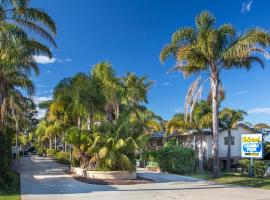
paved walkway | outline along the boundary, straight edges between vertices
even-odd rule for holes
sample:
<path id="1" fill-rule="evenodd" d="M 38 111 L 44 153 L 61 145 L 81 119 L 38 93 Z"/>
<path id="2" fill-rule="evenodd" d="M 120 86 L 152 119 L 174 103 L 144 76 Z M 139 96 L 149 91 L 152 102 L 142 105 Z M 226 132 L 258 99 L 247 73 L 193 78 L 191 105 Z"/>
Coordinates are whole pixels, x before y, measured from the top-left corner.
<path id="1" fill-rule="evenodd" d="M 64 166 L 54 162 L 54 161 L 37 157 L 26 157 L 21 159 L 21 186 L 22 200 L 164 200 L 168 199 L 183 200 L 210 200 L 214 199 L 219 200 L 246 200 L 250 199 L 255 200 L 270 200 L 270 191 L 258 189 L 227 186 L 221 185 L 210 182 L 190 178 L 182 176 L 172 175 L 162 173 L 140 172 L 138 173 L 142 176 L 155 179 L 157 183 L 134 185 L 117 186 L 115 185 L 94 185 L 82 183 L 75 180 L 71 177 L 63 172 L 65 168 Z"/>

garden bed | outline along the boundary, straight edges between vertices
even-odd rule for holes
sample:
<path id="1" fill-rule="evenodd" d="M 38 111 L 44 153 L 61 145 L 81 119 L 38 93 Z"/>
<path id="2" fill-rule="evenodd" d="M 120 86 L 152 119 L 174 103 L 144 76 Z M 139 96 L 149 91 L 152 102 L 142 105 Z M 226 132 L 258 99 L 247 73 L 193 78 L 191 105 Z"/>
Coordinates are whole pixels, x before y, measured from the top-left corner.
<path id="1" fill-rule="evenodd" d="M 76 167 L 72 167 L 71 170 L 73 173 L 83 177 L 94 179 L 111 180 L 128 180 L 137 179 L 137 177 L 136 172 L 122 171 L 96 171 L 84 169 Z"/>
<path id="2" fill-rule="evenodd" d="M 66 171 L 66 173 L 71 174 L 74 179 L 79 181 L 82 182 L 90 184 L 105 185 L 127 185 L 142 184 L 153 183 L 154 181 L 150 179 L 145 178 L 137 176 L 137 178 L 135 179 L 97 179 L 85 177 L 78 175 L 70 171 Z"/>

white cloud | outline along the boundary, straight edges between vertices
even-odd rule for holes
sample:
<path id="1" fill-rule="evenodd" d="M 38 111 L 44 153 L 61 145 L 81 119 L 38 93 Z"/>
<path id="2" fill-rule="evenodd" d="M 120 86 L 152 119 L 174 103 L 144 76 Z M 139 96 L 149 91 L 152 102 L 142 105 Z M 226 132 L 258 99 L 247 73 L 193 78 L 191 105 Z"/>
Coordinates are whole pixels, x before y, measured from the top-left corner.
<path id="1" fill-rule="evenodd" d="M 174 112 L 177 113 L 183 112 L 185 110 L 182 108 L 177 108 L 179 109 L 175 109 Z"/>
<path id="2" fill-rule="evenodd" d="M 64 62 L 69 62 L 73 60 L 69 58 L 66 59 L 57 59 L 57 62 L 61 63 Z"/>
<path id="3" fill-rule="evenodd" d="M 34 101 L 37 105 L 42 102 L 45 101 L 51 100 L 52 98 L 52 96 L 35 96 L 33 99 Z M 43 116 L 44 118 L 44 116 L 46 112 L 46 110 L 42 109 L 41 109 L 37 107 L 37 109 L 38 113 L 36 117 L 39 119 L 41 119 Z"/>
<path id="4" fill-rule="evenodd" d="M 33 57 L 35 61 L 39 64 L 49 64 L 57 62 L 60 63 L 66 62 L 70 62 L 72 60 L 69 58 L 65 59 L 55 58 L 56 57 L 50 58 L 46 56 L 41 55 L 37 55 Z"/>
<path id="5" fill-rule="evenodd" d="M 172 86 L 173 84 L 169 82 L 164 82 L 163 81 L 162 86 Z"/>
<path id="6" fill-rule="evenodd" d="M 270 114 L 270 107 L 256 107 L 258 108 L 254 108 L 248 111 L 249 114 Z"/>
<path id="7" fill-rule="evenodd" d="M 238 95 L 242 95 L 248 93 L 248 91 L 246 90 L 242 91 L 240 91 L 236 94 Z"/>
<path id="8" fill-rule="evenodd" d="M 56 58 L 50 58 L 46 56 L 40 55 L 36 55 L 35 57 L 34 55 L 34 60 L 39 64 L 46 64 L 55 63 L 56 62 Z"/>
<path id="9" fill-rule="evenodd" d="M 41 84 L 37 84 L 37 87 L 41 87 L 44 88 L 48 86 Z"/>
<path id="10" fill-rule="evenodd" d="M 250 1 L 246 2 L 243 2 L 242 4 L 241 13 L 244 14 L 251 11 L 252 3 L 253 5 L 253 0 Z"/>
<path id="11" fill-rule="evenodd" d="M 50 74 L 51 72 L 52 71 L 49 70 L 45 71 L 45 74 Z"/>

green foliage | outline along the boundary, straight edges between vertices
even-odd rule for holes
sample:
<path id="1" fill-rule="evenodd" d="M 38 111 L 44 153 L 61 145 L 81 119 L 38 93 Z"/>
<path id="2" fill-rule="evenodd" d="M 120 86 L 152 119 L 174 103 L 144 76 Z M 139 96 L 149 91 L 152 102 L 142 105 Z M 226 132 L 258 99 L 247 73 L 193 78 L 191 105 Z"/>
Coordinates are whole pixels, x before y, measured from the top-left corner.
<path id="1" fill-rule="evenodd" d="M 191 172 L 194 170 L 195 162 L 196 158 L 196 154 L 194 150 L 190 148 L 187 148 L 179 146 L 167 146 L 165 147 L 164 147 L 160 150 L 158 150 L 157 155 L 157 162 L 161 169 L 168 172 L 182 174 L 186 173 Z"/>
<path id="2" fill-rule="evenodd" d="M 265 174 L 268 166 L 266 162 L 258 160 L 255 160 L 253 163 L 253 172 L 255 177 L 263 177 Z M 243 159 L 238 162 L 242 170 L 242 173 L 249 173 L 250 169 L 250 160 L 246 159 Z"/>
<path id="3" fill-rule="evenodd" d="M 148 161 L 152 162 L 156 162 L 157 160 L 157 153 L 159 152 L 155 151 L 149 151 L 148 154 Z"/>
<path id="4" fill-rule="evenodd" d="M 58 152 L 56 155 L 56 159 L 61 163 L 65 164 L 69 164 L 70 162 L 70 153 L 66 152 Z"/>
<path id="5" fill-rule="evenodd" d="M 238 161 L 239 165 L 242 170 L 242 173 L 249 173 L 250 163 L 249 159 L 243 159 Z"/>
<path id="6" fill-rule="evenodd" d="M 0 199 L 17 200 L 21 199 L 20 198 L 20 178 L 19 174 L 13 172 L 9 170 L 8 169 L 3 177 L 0 177 Z"/>
<path id="7" fill-rule="evenodd" d="M 253 168 L 255 177 L 264 177 L 265 174 L 268 166 L 267 163 L 266 163 L 263 161 L 256 161 L 254 162 L 254 166 Z"/>
<path id="8" fill-rule="evenodd" d="M 47 156 L 51 158 L 55 158 L 58 152 L 56 149 L 47 149 L 46 154 L 47 152 Z"/>

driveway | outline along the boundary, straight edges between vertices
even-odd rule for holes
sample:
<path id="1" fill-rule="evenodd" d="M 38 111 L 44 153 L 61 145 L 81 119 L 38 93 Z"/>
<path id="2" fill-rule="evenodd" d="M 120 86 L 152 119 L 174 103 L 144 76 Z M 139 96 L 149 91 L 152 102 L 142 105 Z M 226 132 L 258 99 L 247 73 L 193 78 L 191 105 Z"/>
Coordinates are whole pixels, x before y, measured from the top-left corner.
<path id="1" fill-rule="evenodd" d="M 95 185 L 82 183 L 75 180 L 71 177 L 63 172 L 66 167 L 53 161 L 35 156 L 33 157 L 26 157 L 21 159 L 21 186 L 22 200 L 105 200 L 164 200 L 168 199 L 187 200 L 209 200 L 213 199 L 224 200 L 245 200 L 249 199 L 256 200 L 270 200 L 270 191 L 266 190 L 216 184 L 211 182 L 191 178 L 187 177 L 162 173 L 157 173 L 144 171 L 140 171 L 139 175 L 156 180 L 156 183 L 133 185 Z"/>

